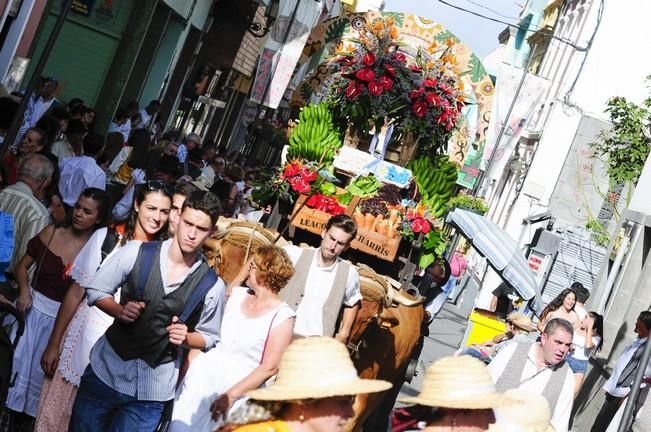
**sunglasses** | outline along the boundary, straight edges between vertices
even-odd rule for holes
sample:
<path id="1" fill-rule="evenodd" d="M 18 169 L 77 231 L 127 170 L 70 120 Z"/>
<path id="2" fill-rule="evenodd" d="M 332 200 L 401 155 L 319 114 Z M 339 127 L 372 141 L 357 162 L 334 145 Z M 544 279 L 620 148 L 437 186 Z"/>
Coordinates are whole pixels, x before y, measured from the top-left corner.
<path id="1" fill-rule="evenodd" d="M 151 180 L 146 182 L 146 186 L 148 191 L 163 191 L 167 195 L 171 197 L 175 194 L 175 188 L 170 184 L 155 180 Z"/>

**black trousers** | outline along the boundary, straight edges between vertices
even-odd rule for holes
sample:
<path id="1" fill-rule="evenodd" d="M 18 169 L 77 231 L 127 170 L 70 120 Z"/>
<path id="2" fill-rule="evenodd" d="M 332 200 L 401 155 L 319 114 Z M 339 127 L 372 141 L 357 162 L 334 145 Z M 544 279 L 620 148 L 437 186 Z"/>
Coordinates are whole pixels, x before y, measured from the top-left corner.
<path id="1" fill-rule="evenodd" d="M 624 398 L 616 397 L 606 393 L 606 397 L 601 409 L 596 417 L 593 425 L 590 432 L 604 432 L 608 427 L 611 421 L 615 415 L 621 404 Z"/>

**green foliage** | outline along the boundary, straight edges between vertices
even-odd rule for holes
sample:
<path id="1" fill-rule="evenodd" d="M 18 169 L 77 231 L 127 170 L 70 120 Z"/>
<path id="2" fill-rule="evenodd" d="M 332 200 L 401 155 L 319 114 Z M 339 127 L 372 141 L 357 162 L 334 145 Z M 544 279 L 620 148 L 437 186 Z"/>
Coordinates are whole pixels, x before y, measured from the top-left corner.
<path id="1" fill-rule="evenodd" d="M 612 124 L 612 129 L 608 131 L 602 131 L 596 143 L 591 143 L 591 147 L 597 156 L 605 161 L 611 184 L 622 185 L 629 183 L 634 187 L 640 176 L 651 147 L 651 137 L 649 133 L 649 128 L 651 124 L 651 98 L 647 98 L 640 106 L 621 97 L 613 97 L 607 103 L 606 111 L 610 116 L 610 120 Z"/>
<path id="2" fill-rule="evenodd" d="M 610 240 L 610 236 L 607 230 L 593 217 L 589 217 L 586 222 L 586 227 L 591 233 L 593 241 L 599 245 L 604 247 L 608 246 Z"/>
<path id="3" fill-rule="evenodd" d="M 476 212 L 481 214 L 485 214 L 489 209 L 484 200 L 480 198 L 476 198 L 470 195 L 460 193 L 452 198 L 448 203 L 449 207 L 453 208 L 454 207 L 468 210 Z"/>

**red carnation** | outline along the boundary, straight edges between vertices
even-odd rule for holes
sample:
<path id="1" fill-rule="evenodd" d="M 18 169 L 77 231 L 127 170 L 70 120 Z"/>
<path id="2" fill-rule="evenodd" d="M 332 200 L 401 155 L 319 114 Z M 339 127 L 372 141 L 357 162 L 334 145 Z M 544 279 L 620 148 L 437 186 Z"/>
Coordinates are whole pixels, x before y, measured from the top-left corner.
<path id="1" fill-rule="evenodd" d="M 395 69 L 389 64 L 384 64 L 384 67 L 386 71 L 391 77 L 395 77 L 396 75 Z"/>
<path id="2" fill-rule="evenodd" d="M 306 181 L 299 177 L 296 177 L 289 180 L 288 181 L 292 189 L 298 193 L 306 193 L 310 191 L 310 184 Z"/>
<path id="3" fill-rule="evenodd" d="M 375 62 L 375 56 L 372 52 L 368 52 L 367 54 L 362 57 L 362 62 L 367 66 L 372 66 Z"/>
<path id="4" fill-rule="evenodd" d="M 435 87 L 437 83 L 437 80 L 432 78 L 428 78 L 423 81 L 423 86 L 430 88 Z"/>
<path id="5" fill-rule="evenodd" d="M 388 77 L 384 75 L 378 78 L 378 82 L 384 89 L 385 90 L 390 90 L 393 86 L 393 81 Z"/>
<path id="6" fill-rule="evenodd" d="M 346 97 L 350 99 L 354 99 L 361 95 L 363 88 L 362 84 L 357 82 L 353 82 L 351 81 L 346 88 Z"/>
<path id="7" fill-rule="evenodd" d="M 427 108 L 426 103 L 421 100 L 418 100 L 414 102 L 412 106 L 412 110 L 416 116 L 421 118 L 426 116 Z"/>
<path id="8" fill-rule="evenodd" d="M 422 67 L 416 65 L 413 65 L 409 66 L 410 69 L 415 72 L 420 72 L 422 71 Z"/>
<path id="9" fill-rule="evenodd" d="M 368 83 L 368 87 L 369 91 L 373 96 L 377 96 L 381 95 L 384 90 L 384 89 L 383 85 L 376 81 L 373 81 Z"/>
<path id="10" fill-rule="evenodd" d="M 357 79 L 361 80 L 362 81 L 374 81 L 375 79 L 375 74 L 373 70 L 369 68 L 364 68 L 359 70 L 358 70 L 355 75 Z"/>

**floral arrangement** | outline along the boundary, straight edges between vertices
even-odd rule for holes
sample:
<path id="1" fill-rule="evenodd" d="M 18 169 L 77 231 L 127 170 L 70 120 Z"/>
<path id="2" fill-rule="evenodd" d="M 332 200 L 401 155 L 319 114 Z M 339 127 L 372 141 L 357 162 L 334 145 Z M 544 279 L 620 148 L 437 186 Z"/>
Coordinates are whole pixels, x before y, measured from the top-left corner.
<path id="1" fill-rule="evenodd" d="M 421 204 L 417 204 L 412 201 L 405 201 L 403 204 L 405 217 L 403 218 L 401 236 L 413 241 L 421 232 L 423 235 L 423 242 L 421 248 L 421 255 L 419 259 L 419 265 L 422 269 L 428 267 L 437 257 L 442 255 L 447 245 L 447 237 L 442 229 L 442 221 L 434 218 L 429 212 L 428 208 Z"/>
<path id="2" fill-rule="evenodd" d="M 456 41 L 452 39 L 441 45 L 433 43 L 426 49 L 419 49 L 414 58 L 410 59 L 400 50 L 401 44 L 398 40 L 398 32 L 391 16 L 376 19 L 359 30 L 359 38 L 338 45 L 331 63 L 333 80 L 329 88 L 328 101 L 336 123 L 343 129 L 350 124 L 358 134 L 366 134 L 374 128 L 378 130 L 386 123 L 393 123 L 395 127 L 392 139 L 397 140 L 408 134 L 419 139 L 422 151 L 439 151 L 445 147 L 460 115 L 464 100 L 463 86 L 452 49 Z"/>

